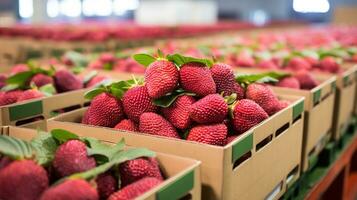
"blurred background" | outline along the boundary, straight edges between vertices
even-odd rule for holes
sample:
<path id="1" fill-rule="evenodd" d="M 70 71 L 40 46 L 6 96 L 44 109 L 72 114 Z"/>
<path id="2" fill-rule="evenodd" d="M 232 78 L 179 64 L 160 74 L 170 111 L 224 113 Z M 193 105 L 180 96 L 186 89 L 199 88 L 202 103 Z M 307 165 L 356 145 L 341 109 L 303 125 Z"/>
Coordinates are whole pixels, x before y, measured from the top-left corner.
<path id="1" fill-rule="evenodd" d="M 349 10 L 357 7 L 357 0 L 251 0 L 145 0 L 103 0 L 99 1 L 95 0 L 0 0 L 0 24 L 12 24 L 17 21 L 25 23 L 66 22 L 77 22 L 81 20 L 126 20 L 135 21 L 142 24 L 163 24 L 168 25 L 213 23 L 219 20 L 237 20 L 248 21 L 260 25 L 273 21 L 301 20 L 310 22 L 325 23 L 335 20 L 336 14 L 349 15 L 349 13 L 357 13 Z M 345 16 L 337 16 L 337 18 L 342 18 Z"/>

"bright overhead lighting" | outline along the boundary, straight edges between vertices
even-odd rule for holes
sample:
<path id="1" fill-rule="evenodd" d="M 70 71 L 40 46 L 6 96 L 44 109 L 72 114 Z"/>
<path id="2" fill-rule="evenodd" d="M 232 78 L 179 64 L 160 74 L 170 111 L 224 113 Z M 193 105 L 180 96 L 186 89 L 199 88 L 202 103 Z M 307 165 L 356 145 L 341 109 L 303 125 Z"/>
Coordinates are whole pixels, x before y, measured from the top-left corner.
<path id="1" fill-rule="evenodd" d="M 19 0 L 19 14 L 21 18 L 29 18 L 33 16 L 33 0 Z"/>
<path id="2" fill-rule="evenodd" d="M 79 0 L 62 0 L 60 4 L 60 10 L 61 14 L 65 15 L 69 17 L 77 17 L 81 15 L 81 1 Z"/>
<path id="3" fill-rule="evenodd" d="M 330 7 L 328 0 L 294 0 L 293 3 L 293 10 L 297 12 L 304 13 L 326 13 L 329 11 Z"/>
<path id="4" fill-rule="evenodd" d="M 59 14 L 59 1 L 57 0 L 48 0 L 47 5 L 47 15 L 52 18 L 57 17 Z"/>
<path id="5" fill-rule="evenodd" d="M 133 10 L 137 9 L 139 6 L 139 0 L 115 0 L 113 1 L 113 5 L 114 13 L 117 15 L 121 15 L 125 14 L 126 11 Z"/>

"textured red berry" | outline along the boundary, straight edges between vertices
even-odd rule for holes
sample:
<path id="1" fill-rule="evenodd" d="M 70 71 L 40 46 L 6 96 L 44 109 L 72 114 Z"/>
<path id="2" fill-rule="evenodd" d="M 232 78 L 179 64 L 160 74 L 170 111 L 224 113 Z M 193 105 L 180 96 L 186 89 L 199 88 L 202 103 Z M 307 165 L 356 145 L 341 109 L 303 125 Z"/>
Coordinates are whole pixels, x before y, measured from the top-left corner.
<path id="1" fill-rule="evenodd" d="M 195 122 L 203 124 L 216 123 L 221 123 L 226 117 L 228 113 L 228 106 L 223 97 L 217 94 L 210 94 L 199 100 L 193 104 L 192 105 L 190 111 L 190 116 Z"/>
<path id="2" fill-rule="evenodd" d="M 124 113 L 122 104 L 121 100 L 118 99 L 114 96 L 110 94 L 106 93 L 102 93 L 94 98 L 92 101 L 87 113 L 83 116 L 87 118 L 86 119 L 87 124 L 94 125 L 94 126 L 113 127 L 117 124 L 123 119 L 125 114 Z"/>
<path id="3" fill-rule="evenodd" d="M 138 131 L 138 127 L 136 123 L 129 119 L 124 119 L 118 123 L 114 128 L 120 130 L 134 131 Z"/>
<path id="4" fill-rule="evenodd" d="M 53 162 L 53 166 L 55 170 L 60 177 L 68 176 L 75 173 L 86 171 L 95 167 L 96 167 L 96 163 L 94 158 L 87 155 L 87 152 L 86 145 L 82 142 L 78 140 L 69 140 L 61 145 L 57 148 Z"/>
<path id="5" fill-rule="evenodd" d="M 138 197 L 148 191 L 161 183 L 163 181 L 156 178 L 151 177 L 148 177 L 141 179 L 138 181 L 127 186 L 123 188 L 117 192 L 111 195 L 108 200 L 129 200 L 134 199 Z"/>
<path id="6" fill-rule="evenodd" d="M 305 71 L 299 71 L 293 76 L 299 81 L 301 88 L 301 89 L 305 89 L 309 90 L 312 89 L 318 85 L 318 82 L 309 72 Z"/>
<path id="7" fill-rule="evenodd" d="M 222 92 L 224 96 L 228 96 L 232 94 L 232 93 L 236 93 L 237 95 L 237 99 L 241 99 L 244 98 L 244 90 L 235 80 L 234 72 L 233 71 L 231 67 L 231 66 L 225 64 L 217 63 L 212 66 L 211 71 L 212 76 L 216 85 L 217 93 L 222 94 Z"/>
<path id="8" fill-rule="evenodd" d="M 269 117 L 267 113 L 265 112 L 263 108 L 253 101 L 248 99 L 245 99 L 238 101 L 235 106 L 233 112 L 233 119 L 232 121 L 233 127 L 237 132 L 237 134 L 241 134 L 245 132 L 254 126 L 258 124 L 263 121 Z"/>
<path id="9" fill-rule="evenodd" d="M 35 74 L 37 75 L 33 76 L 30 82 L 33 82 L 37 87 L 41 87 L 45 85 L 50 84 L 54 85 L 54 81 L 53 78 L 47 75 L 43 74 Z"/>
<path id="10" fill-rule="evenodd" d="M 213 94 L 216 93 L 216 86 L 211 74 L 210 70 L 204 65 L 199 63 L 187 63 L 182 66 L 180 72 L 180 84 L 183 89 L 189 92 L 191 92 L 203 97 L 209 94 Z"/>
<path id="11" fill-rule="evenodd" d="M 262 107 L 266 112 L 270 116 L 274 114 L 278 111 L 279 111 L 279 100 L 271 88 L 264 84 L 251 84 L 247 87 L 246 94 L 246 98 L 254 101 Z"/>
<path id="12" fill-rule="evenodd" d="M 171 62 L 164 60 L 159 60 L 154 62 L 149 65 L 145 72 L 145 85 L 147 89 L 149 96 L 154 99 L 159 98 L 165 95 L 166 94 L 171 92 L 177 87 L 179 79 L 179 74 L 178 70 L 175 65 Z"/>
<path id="13" fill-rule="evenodd" d="M 23 160 L 19 161 L 14 161 L 6 166 L 6 167 L 0 170 L 0 199 L 7 200 L 37 200 L 46 189 L 49 185 L 49 181 L 45 169 L 37 164 L 30 160 Z"/>
<path id="14" fill-rule="evenodd" d="M 190 109 L 191 105 L 195 102 L 195 99 L 191 96 L 184 95 L 178 97 L 173 104 L 166 108 L 162 108 L 162 113 L 165 118 L 174 126 L 179 129 L 187 129 L 191 124 L 190 113 Z"/>
<path id="15" fill-rule="evenodd" d="M 78 78 L 72 73 L 66 70 L 60 70 L 55 73 L 55 79 L 56 87 L 59 92 L 64 92 L 81 89 L 83 88 L 83 84 L 81 80 Z"/>
<path id="16" fill-rule="evenodd" d="M 152 103 L 152 101 L 149 95 L 145 86 L 137 86 L 128 90 L 124 95 L 122 99 L 125 113 L 128 117 L 130 119 L 137 123 L 138 122 L 141 115 L 146 112 L 156 112 L 158 109 L 158 107 Z"/>
<path id="17" fill-rule="evenodd" d="M 117 191 L 118 187 L 118 182 L 113 175 L 108 172 L 107 173 L 101 174 L 96 178 L 97 189 L 100 199 L 105 200 L 112 194 Z"/>
<path id="18" fill-rule="evenodd" d="M 281 87 L 291 88 L 296 89 L 300 89 L 300 84 L 299 82 L 296 78 L 291 76 L 292 77 L 286 77 L 280 80 L 279 81 L 276 85 L 276 86 Z"/>
<path id="19" fill-rule="evenodd" d="M 176 130 L 170 122 L 169 122 L 161 116 L 155 113 L 147 112 L 149 113 L 145 113 L 140 116 L 139 128 L 140 132 L 148 133 L 154 135 L 164 136 L 168 137 L 179 138 L 179 136 Z"/>
<path id="20" fill-rule="evenodd" d="M 125 186 L 135 182 L 143 178 L 148 177 L 154 177 L 160 180 L 164 180 L 161 174 L 158 161 L 154 158 L 138 158 L 133 160 L 127 161 L 124 163 L 120 164 L 119 169 L 121 182 L 123 186 Z"/>
<path id="21" fill-rule="evenodd" d="M 189 141 L 194 141 L 207 144 L 214 145 L 222 146 L 226 144 L 226 140 L 227 134 L 228 134 L 226 125 L 222 124 L 213 124 L 209 125 L 199 125 L 192 128 L 189 132 L 187 139 Z"/>
<path id="22" fill-rule="evenodd" d="M 17 102 L 25 101 L 27 100 L 39 98 L 44 97 L 44 94 L 37 90 L 33 89 L 28 89 L 30 90 L 27 90 L 21 93 L 18 98 Z"/>

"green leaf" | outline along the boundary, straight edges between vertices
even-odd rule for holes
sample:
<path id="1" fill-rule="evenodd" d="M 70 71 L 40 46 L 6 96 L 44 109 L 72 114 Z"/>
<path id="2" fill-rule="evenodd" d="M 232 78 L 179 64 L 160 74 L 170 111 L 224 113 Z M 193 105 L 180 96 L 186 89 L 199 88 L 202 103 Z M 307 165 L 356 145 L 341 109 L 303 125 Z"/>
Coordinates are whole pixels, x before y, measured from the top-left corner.
<path id="1" fill-rule="evenodd" d="M 33 158 L 35 154 L 34 153 L 33 148 L 29 142 L 14 138 L 4 135 L 0 135 L 0 153 L 9 157 L 12 159 L 16 160 L 23 159 L 29 159 Z"/>
<path id="2" fill-rule="evenodd" d="M 106 70 L 108 70 L 109 71 L 113 69 L 113 63 L 106 63 L 103 65 L 103 69 Z"/>
<path id="3" fill-rule="evenodd" d="M 165 56 L 163 52 L 159 49 L 158 49 L 157 53 L 159 58 L 164 58 Z"/>
<path id="4" fill-rule="evenodd" d="M 60 129 L 53 129 L 51 132 L 52 137 L 56 139 L 60 144 L 64 143 L 69 140 L 78 139 L 80 138 L 75 134 L 66 130 Z"/>
<path id="5" fill-rule="evenodd" d="M 245 84 L 248 85 L 252 83 L 259 82 L 257 83 L 275 82 L 285 77 L 290 76 L 290 74 L 288 73 L 269 72 L 268 72 L 267 73 L 253 74 L 237 74 L 236 77 L 236 81 L 241 84 Z"/>
<path id="6" fill-rule="evenodd" d="M 97 96 L 98 95 L 102 93 L 106 92 L 105 88 L 101 87 L 97 87 L 99 88 L 94 88 L 94 89 L 89 91 L 85 93 L 84 97 L 87 99 L 91 99 L 90 100 Z"/>
<path id="7" fill-rule="evenodd" d="M 54 158 L 55 152 L 58 147 L 58 144 L 57 144 L 55 139 L 49 134 L 44 132 L 39 131 L 37 136 L 31 140 L 32 147 L 33 146 L 36 150 L 36 159 L 38 164 L 40 165 L 47 166 L 51 163 Z"/>
<path id="8" fill-rule="evenodd" d="M 195 94 L 191 93 L 187 93 L 182 90 L 177 90 L 164 96 L 158 99 L 153 100 L 153 103 L 158 106 L 165 108 L 169 107 L 179 96 L 186 95 L 191 96 L 195 96 Z"/>
<path id="9" fill-rule="evenodd" d="M 155 153 L 147 149 L 143 148 L 134 148 L 136 149 L 131 149 L 124 151 L 119 152 L 121 153 L 116 154 L 115 158 L 109 162 L 108 162 L 90 170 L 81 173 L 77 173 L 72 175 L 66 178 L 73 179 L 83 179 L 89 181 L 94 178 L 103 173 L 104 173 L 116 165 L 127 161 L 142 157 L 154 157 Z M 61 182 L 65 180 L 60 180 Z"/>
<path id="10" fill-rule="evenodd" d="M 213 63 L 211 60 L 207 59 L 203 59 L 191 57 L 184 56 L 179 54 L 175 54 L 171 55 L 168 55 L 167 58 L 170 61 L 175 63 L 179 67 L 187 63 L 192 63 L 192 62 L 204 64 L 206 66 L 210 67 L 214 64 Z"/>
<path id="11" fill-rule="evenodd" d="M 85 67 L 78 66 L 74 66 L 76 67 L 71 68 L 71 71 L 75 74 L 79 74 L 85 70 Z"/>
<path id="12" fill-rule="evenodd" d="M 148 66 L 152 63 L 156 61 L 156 57 L 155 59 L 153 56 L 146 54 L 135 54 L 133 57 L 133 59 L 137 61 L 139 63 L 147 67 Z"/>
<path id="13" fill-rule="evenodd" d="M 20 87 L 18 84 L 9 84 L 0 89 L 3 91 L 9 91 L 17 89 Z"/>
<path id="14" fill-rule="evenodd" d="M 84 140 L 88 145 L 87 150 L 88 156 L 98 155 L 106 157 L 107 160 L 109 161 L 113 160 L 114 156 L 120 152 L 121 151 L 122 151 L 125 145 L 124 139 L 123 138 L 120 142 L 113 146 L 108 145 L 94 138 L 84 138 Z"/>
<path id="15" fill-rule="evenodd" d="M 56 88 L 51 84 L 47 84 L 45 85 L 40 87 L 39 90 L 40 91 L 46 96 L 54 96 L 52 95 L 56 94 Z"/>
<path id="16" fill-rule="evenodd" d="M 28 81 L 34 74 L 32 71 L 24 71 L 26 72 L 21 72 L 9 77 L 6 81 L 7 84 L 12 84 L 22 86 L 26 85 L 26 84 Z"/>
<path id="17" fill-rule="evenodd" d="M 234 103 L 237 99 L 237 95 L 238 94 L 234 93 L 230 95 L 225 97 L 225 100 L 228 105 L 230 105 Z"/>
<path id="18" fill-rule="evenodd" d="M 83 82 L 85 84 L 86 84 L 95 77 L 98 73 L 97 71 L 92 71 L 84 77 Z"/>
<path id="19" fill-rule="evenodd" d="M 110 86 L 110 90 L 111 94 L 112 94 L 118 98 L 122 98 L 122 97 L 126 91 L 136 85 L 141 84 L 141 80 L 131 79 L 129 80 L 116 82 L 114 83 Z"/>
<path id="20" fill-rule="evenodd" d="M 89 62 L 89 59 L 87 57 L 80 53 L 73 51 L 69 51 L 67 52 L 66 52 L 64 56 L 71 61 L 74 65 L 75 66 L 79 67 L 83 67 L 83 68 L 87 66 Z"/>

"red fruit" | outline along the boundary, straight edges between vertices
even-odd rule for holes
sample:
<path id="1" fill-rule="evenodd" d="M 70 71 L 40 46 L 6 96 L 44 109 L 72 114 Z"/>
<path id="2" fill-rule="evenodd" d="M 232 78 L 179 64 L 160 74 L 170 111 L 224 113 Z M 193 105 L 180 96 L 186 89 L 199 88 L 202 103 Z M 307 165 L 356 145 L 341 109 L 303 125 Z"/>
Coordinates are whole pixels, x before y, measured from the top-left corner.
<path id="1" fill-rule="evenodd" d="M 301 89 L 305 89 L 309 90 L 317 86 L 318 84 L 318 82 L 309 72 L 305 71 L 299 71 L 293 76 L 299 81 L 301 88 Z"/>
<path id="2" fill-rule="evenodd" d="M 258 68 L 267 69 L 278 69 L 278 67 L 276 63 L 273 62 L 275 61 L 269 60 L 263 60 L 258 64 Z"/>
<path id="3" fill-rule="evenodd" d="M 30 160 L 22 160 L 20 161 L 14 161 L 8 165 L 0 171 L 0 199 L 7 200 L 37 200 L 46 189 L 48 186 L 49 182 L 46 171 L 40 166 Z"/>
<path id="4" fill-rule="evenodd" d="M 99 60 L 103 63 L 112 63 L 116 61 L 116 60 L 115 56 L 111 53 L 102 53 L 99 58 Z"/>
<path id="5" fill-rule="evenodd" d="M 230 143 L 235 140 L 238 136 L 236 135 L 231 135 L 233 136 L 228 136 L 226 139 L 226 145 Z"/>
<path id="6" fill-rule="evenodd" d="M 12 90 L 14 91 L 10 91 L 3 93 L 0 94 L 0 106 L 2 106 L 12 104 L 17 102 L 18 98 L 22 93 L 24 91 L 18 90 Z"/>
<path id="7" fill-rule="evenodd" d="M 199 125 L 192 128 L 189 132 L 187 139 L 189 141 L 194 141 L 207 144 L 214 145 L 222 146 L 226 144 L 227 130 L 227 129 L 226 125 L 222 124 L 212 124 L 210 125 Z"/>
<path id="8" fill-rule="evenodd" d="M 113 127 L 117 124 L 123 119 L 125 114 L 124 113 L 122 103 L 121 101 L 112 95 L 107 93 L 102 93 L 94 98 L 92 101 L 87 114 L 87 124 L 94 125 L 94 126 Z"/>
<path id="9" fill-rule="evenodd" d="M 314 66 L 318 65 L 318 60 L 316 58 L 310 57 L 306 57 L 304 58 L 312 67 L 316 67 Z"/>
<path id="10" fill-rule="evenodd" d="M 241 99 L 244 98 L 244 90 L 235 80 L 234 72 L 233 71 L 231 67 L 231 66 L 224 64 L 214 64 L 210 70 L 213 78 L 216 85 L 217 93 L 222 94 L 222 92 L 224 96 L 228 96 L 232 94 L 232 93 L 236 93 L 237 95 L 237 99 Z"/>
<path id="11" fill-rule="evenodd" d="M 195 101 L 195 100 L 192 96 L 188 96 L 184 95 L 178 97 L 173 104 L 166 108 L 162 108 L 162 113 L 165 118 L 174 126 L 179 129 L 186 129 L 191 125 L 191 121 L 189 111 L 190 113 L 190 107 Z"/>
<path id="12" fill-rule="evenodd" d="M 18 102 L 24 101 L 28 100 L 33 99 L 44 97 L 44 94 L 39 91 L 35 89 L 30 89 L 28 90 L 27 90 L 21 93 L 18 98 L 17 101 Z"/>
<path id="13" fill-rule="evenodd" d="M 276 86 L 289 88 L 300 89 L 300 84 L 298 80 L 294 77 L 286 77 L 280 80 L 279 81 L 276 85 Z"/>
<path id="14" fill-rule="evenodd" d="M 6 84 L 6 82 L 7 76 L 3 74 L 0 74 L 0 89 L 4 87 Z"/>
<path id="15" fill-rule="evenodd" d="M 82 89 L 83 87 L 82 81 L 73 74 L 70 72 L 66 70 L 61 70 L 57 71 L 54 78 L 55 78 L 56 87 L 59 92 L 65 92 L 75 90 Z"/>
<path id="16" fill-rule="evenodd" d="M 60 177 L 68 176 L 75 173 L 86 171 L 95 167 L 96 167 L 96 163 L 94 158 L 87 155 L 87 152 L 86 145 L 82 142 L 78 140 L 69 140 L 58 147 L 55 154 L 53 162 L 53 166 L 55 170 Z"/>
<path id="17" fill-rule="evenodd" d="M 148 113 L 143 113 L 140 117 L 139 128 L 140 132 L 149 133 L 149 134 L 163 136 L 175 138 L 179 138 L 179 136 L 175 128 L 165 119 L 161 116 L 155 113 L 147 112 Z"/>
<path id="18" fill-rule="evenodd" d="M 114 128 L 120 130 L 134 131 L 138 131 L 138 127 L 136 123 L 129 119 L 124 119 L 118 123 Z"/>
<path id="19" fill-rule="evenodd" d="M 125 186 L 135 182 L 143 178 L 148 177 L 152 177 L 156 178 L 160 180 L 164 180 L 161 174 L 158 161 L 154 158 L 138 158 L 133 160 L 127 161 L 119 166 L 119 168 L 121 183 Z"/>
<path id="20" fill-rule="evenodd" d="M 98 200 L 99 198 L 97 191 L 87 182 L 83 180 L 79 179 L 71 179 L 64 181 L 64 182 L 54 186 L 45 191 L 43 195 L 41 196 L 40 200 Z"/>
<path id="21" fill-rule="evenodd" d="M 270 116 L 279 111 L 278 105 L 279 101 L 279 100 L 272 90 L 271 88 L 264 84 L 251 84 L 247 87 L 246 94 L 247 99 L 250 99 L 254 101 L 262 107 L 266 112 Z"/>
<path id="22" fill-rule="evenodd" d="M 338 63 L 337 63 L 333 57 L 329 56 L 328 57 L 324 57 L 320 62 L 320 65 L 319 65 L 322 70 L 325 71 L 333 73 L 336 73 L 340 71 L 340 67 Z"/>
<path id="23" fill-rule="evenodd" d="M 4 168 L 12 162 L 12 161 L 9 157 L 5 156 L 4 156 L 0 158 L 0 170 Z"/>
<path id="24" fill-rule="evenodd" d="M 81 123 L 86 124 L 88 124 L 88 121 L 90 108 L 88 108 L 85 112 L 82 119 Z"/>
<path id="25" fill-rule="evenodd" d="M 129 200 L 134 199 L 138 197 L 148 191 L 161 183 L 163 181 L 156 178 L 151 177 L 148 177 L 141 179 L 138 181 L 127 186 L 123 188 L 117 192 L 111 195 L 108 200 Z"/>
<path id="26" fill-rule="evenodd" d="M 221 123 L 226 117 L 228 113 L 228 106 L 223 97 L 217 94 L 210 94 L 191 105 L 190 114 L 191 119 L 192 119 L 198 123 L 204 124 L 217 123 Z"/>
<path id="27" fill-rule="evenodd" d="M 130 119 L 137 123 L 138 122 L 141 115 L 146 112 L 156 112 L 158 108 L 157 106 L 153 104 L 145 86 L 137 86 L 128 90 L 124 95 L 122 99 L 123 103 L 124 110 L 129 119 Z"/>
<path id="28" fill-rule="evenodd" d="M 18 64 L 14 66 L 13 66 L 10 73 L 11 76 L 16 74 L 19 73 L 29 71 L 29 69 L 27 65 L 25 64 Z"/>
<path id="29" fill-rule="evenodd" d="M 245 99 L 238 101 L 234 108 L 233 113 L 233 121 L 232 119 L 233 128 L 238 132 L 236 133 L 241 134 L 245 132 L 254 126 L 258 124 L 263 121 L 269 117 L 267 113 L 265 112 L 263 108 L 253 101 L 248 99 Z"/>
<path id="30" fill-rule="evenodd" d="M 118 189 L 118 182 L 115 178 L 114 176 L 109 173 L 103 173 L 105 174 L 100 174 L 96 179 L 97 189 L 100 199 L 105 200 Z"/>
<path id="31" fill-rule="evenodd" d="M 279 110 L 281 110 L 289 106 L 290 102 L 289 102 L 285 100 L 281 100 L 280 102 L 279 100 Z"/>
<path id="32" fill-rule="evenodd" d="M 41 87 L 48 84 L 52 84 L 53 86 L 54 82 L 53 78 L 47 75 L 41 74 L 35 74 L 37 75 L 33 76 L 30 82 L 33 82 L 37 87 Z"/>
<path id="33" fill-rule="evenodd" d="M 101 61 L 97 60 L 94 61 L 90 63 L 89 62 L 88 68 L 90 69 L 94 69 L 92 70 L 97 69 L 103 69 L 103 65 L 104 65 Z"/>
<path id="34" fill-rule="evenodd" d="M 255 60 L 252 58 L 253 57 L 247 54 L 243 53 L 242 54 L 235 58 L 235 62 L 236 66 L 241 67 L 251 67 L 255 65 Z"/>
<path id="35" fill-rule="evenodd" d="M 171 62 L 164 60 L 159 60 L 150 64 L 148 68 L 146 69 L 145 74 L 145 85 L 147 89 L 148 93 L 150 97 L 156 99 L 161 97 L 168 93 L 172 92 L 176 87 L 177 87 L 179 79 L 179 74 L 178 70 L 175 65 Z"/>
<path id="36" fill-rule="evenodd" d="M 197 95 L 202 97 L 207 95 L 216 93 L 216 86 L 209 69 L 204 65 L 199 63 L 187 63 L 182 66 L 180 72 L 180 84 L 184 90 L 197 94 Z"/>
<path id="37" fill-rule="evenodd" d="M 101 83 L 105 80 L 111 79 L 109 77 L 100 75 L 96 75 L 98 76 L 93 77 L 86 85 L 87 88 L 96 86 L 97 85 Z"/>
<path id="38" fill-rule="evenodd" d="M 300 57 L 295 57 L 291 59 L 288 63 L 286 67 L 287 68 L 291 70 L 295 70 L 293 71 L 300 70 L 307 70 L 311 69 L 311 64 L 304 59 Z"/>

